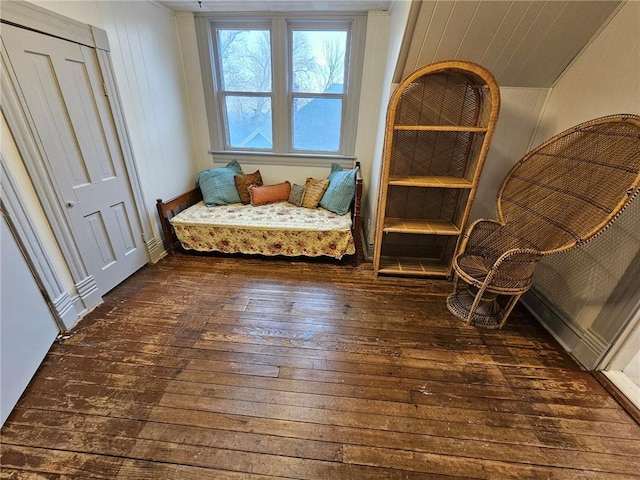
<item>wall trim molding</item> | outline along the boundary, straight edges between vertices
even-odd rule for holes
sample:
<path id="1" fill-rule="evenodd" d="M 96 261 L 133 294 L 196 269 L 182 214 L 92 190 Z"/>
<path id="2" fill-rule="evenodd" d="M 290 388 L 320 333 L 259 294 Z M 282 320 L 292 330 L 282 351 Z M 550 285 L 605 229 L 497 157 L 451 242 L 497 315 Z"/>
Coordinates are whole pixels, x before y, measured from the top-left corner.
<path id="1" fill-rule="evenodd" d="M 562 346 L 567 352 L 571 353 L 575 348 L 584 334 L 584 330 L 577 324 L 573 322 L 552 305 L 537 289 L 532 288 L 521 297 L 520 301 L 527 309 L 539 322 Z"/>
<path id="2" fill-rule="evenodd" d="M 585 330 L 580 343 L 574 348 L 574 355 L 584 367 L 590 370 L 594 370 L 598 361 L 609 348 L 609 343 L 600 335 L 590 327 Z"/>
<path id="3" fill-rule="evenodd" d="M 70 330 L 87 313 L 82 298 L 76 294 L 72 294 L 68 292 L 64 292 L 61 296 L 53 301 L 53 306 L 57 312 L 65 327 L 65 330 Z"/>
<path id="4" fill-rule="evenodd" d="M 94 277 L 91 274 L 75 284 L 78 294 L 85 304 L 89 306 L 88 310 L 92 309 L 99 304 L 102 303 L 102 298 L 99 293 L 98 287 Z"/>
<path id="5" fill-rule="evenodd" d="M 593 325 L 586 329 L 565 315 L 558 309 L 540 292 L 533 287 L 521 297 L 521 302 L 527 309 L 541 324 L 584 369 L 591 371 L 595 369 L 598 361 L 607 351 L 610 345 L 605 338 L 593 329 Z"/>
<path id="6" fill-rule="evenodd" d="M 147 248 L 149 252 L 152 263 L 156 263 L 167 255 L 167 251 L 164 247 L 164 243 L 161 237 L 154 237 L 147 241 L 146 242 Z"/>
<path id="7" fill-rule="evenodd" d="M 93 32 L 90 26 L 51 11 L 29 2 L 12 0 L 2 0 L 2 21 L 5 23 L 10 23 L 18 26 L 22 26 L 34 31 L 44 33 L 85 45 L 93 48 L 97 47 Z"/>

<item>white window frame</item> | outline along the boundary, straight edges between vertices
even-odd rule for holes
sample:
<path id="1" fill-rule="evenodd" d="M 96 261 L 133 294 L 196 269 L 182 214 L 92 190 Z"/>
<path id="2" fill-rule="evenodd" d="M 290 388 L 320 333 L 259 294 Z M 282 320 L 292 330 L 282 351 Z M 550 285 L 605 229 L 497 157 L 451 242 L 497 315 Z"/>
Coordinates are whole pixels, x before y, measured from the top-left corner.
<path id="1" fill-rule="evenodd" d="M 316 15 L 284 14 L 266 14 L 258 16 L 223 14 L 210 15 L 202 14 L 195 17 L 211 146 L 210 153 L 216 161 L 224 162 L 234 157 L 245 163 L 288 165 L 325 166 L 330 161 L 352 161 L 354 156 L 366 28 L 366 14 Z M 345 74 L 343 94 L 323 94 L 328 98 L 343 98 L 340 146 L 337 152 L 314 152 L 293 149 L 292 112 L 293 93 L 290 74 L 292 31 L 306 29 L 347 30 L 347 51 L 345 55 Z M 217 57 L 215 38 L 215 28 L 254 29 L 270 29 L 271 44 L 272 90 L 271 100 L 272 116 L 272 151 L 232 148 L 226 145 L 224 110 L 220 88 L 220 76 L 216 69 Z"/>

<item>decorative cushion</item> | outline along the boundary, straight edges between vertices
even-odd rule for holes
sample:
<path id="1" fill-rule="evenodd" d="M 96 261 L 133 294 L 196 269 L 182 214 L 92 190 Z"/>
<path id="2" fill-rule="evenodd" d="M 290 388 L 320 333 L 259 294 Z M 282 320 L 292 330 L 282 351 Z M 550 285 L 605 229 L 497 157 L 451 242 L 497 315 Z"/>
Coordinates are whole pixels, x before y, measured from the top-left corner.
<path id="1" fill-rule="evenodd" d="M 331 172 L 329 176 L 329 185 L 327 189 L 319 203 L 319 206 L 339 215 L 345 215 L 349 210 L 350 206 L 355 194 L 355 183 L 358 167 L 348 170 L 344 170 L 338 164 L 332 163 Z"/>
<path id="2" fill-rule="evenodd" d="M 247 188 L 251 185 L 263 186 L 263 182 L 260 171 L 258 170 L 251 174 L 239 175 L 235 175 L 234 178 L 235 183 L 240 199 L 243 204 L 250 204 L 250 195 Z"/>
<path id="3" fill-rule="evenodd" d="M 240 198 L 234 180 L 234 176 L 243 173 L 240 165 L 235 159 L 224 167 L 214 168 L 200 172 L 197 177 L 197 183 L 201 190 L 203 197 L 203 201 L 207 206 L 222 205 L 233 203 L 240 203 Z"/>
<path id="4" fill-rule="evenodd" d="M 305 186 L 301 185 L 293 184 L 291 188 L 291 192 L 289 197 L 288 202 L 299 207 L 302 205 L 303 197 L 305 193 Z"/>
<path id="5" fill-rule="evenodd" d="M 279 184 L 264 186 L 251 185 L 248 189 L 250 196 L 250 203 L 255 206 L 282 201 L 287 201 L 289 197 L 291 189 L 291 184 L 287 181 Z"/>
<path id="6" fill-rule="evenodd" d="M 310 177 L 306 179 L 305 188 L 305 192 L 303 199 L 302 206 L 306 208 L 317 208 L 318 205 L 322 197 L 329 185 L 329 180 L 327 179 L 320 180 Z"/>

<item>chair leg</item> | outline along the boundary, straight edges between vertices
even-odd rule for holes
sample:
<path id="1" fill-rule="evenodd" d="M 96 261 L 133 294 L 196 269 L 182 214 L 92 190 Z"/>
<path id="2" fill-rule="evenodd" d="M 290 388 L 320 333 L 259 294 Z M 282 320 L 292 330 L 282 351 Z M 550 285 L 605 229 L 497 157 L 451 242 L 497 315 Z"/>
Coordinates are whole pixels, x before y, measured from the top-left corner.
<path id="1" fill-rule="evenodd" d="M 478 326 L 501 329 L 504 325 L 508 317 L 522 294 L 512 295 L 504 306 L 500 306 L 498 299 L 499 295 L 495 294 L 486 294 L 482 288 L 476 294 L 465 323 L 468 325 L 474 325 L 478 323 L 474 318 L 478 312 L 478 310 L 482 310 L 482 316 L 494 316 L 496 320 L 495 326 L 483 325 Z"/>
<path id="2" fill-rule="evenodd" d="M 498 299 L 501 295 L 492 293 L 487 294 L 484 288 L 481 287 L 474 292 L 474 286 L 468 285 L 469 295 L 474 299 L 465 322 L 467 325 L 478 326 L 501 329 L 504 325 L 509 315 L 515 306 L 522 294 L 511 295 L 505 305 L 501 306 Z M 487 320 L 492 317 L 495 321 L 488 325 Z"/>
<path id="3" fill-rule="evenodd" d="M 454 277 L 453 291 L 447 298 L 447 307 L 454 315 L 462 320 L 467 325 L 492 329 L 498 329 L 502 328 L 521 295 L 519 294 L 510 296 L 506 303 L 498 300 L 504 295 L 486 292 L 487 282 L 479 287 L 466 283 L 457 273 Z"/>
<path id="4" fill-rule="evenodd" d="M 460 277 L 454 271 L 453 276 L 453 294 L 457 293 L 459 289 L 460 279 Z"/>
<path id="5" fill-rule="evenodd" d="M 501 315 L 501 320 L 498 328 L 502 328 L 506 322 L 507 318 L 515 306 L 522 294 L 518 294 L 510 297 L 509 301 L 505 306 Z"/>

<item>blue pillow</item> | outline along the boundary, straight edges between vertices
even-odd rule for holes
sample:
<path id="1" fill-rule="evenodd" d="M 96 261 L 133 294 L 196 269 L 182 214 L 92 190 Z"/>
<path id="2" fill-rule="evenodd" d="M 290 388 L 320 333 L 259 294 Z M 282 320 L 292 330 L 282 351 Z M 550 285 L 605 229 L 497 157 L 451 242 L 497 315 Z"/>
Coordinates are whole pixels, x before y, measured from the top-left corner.
<path id="1" fill-rule="evenodd" d="M 342 216 L 348 212 L 355 194 L 356 183 L 355 183 L 358 167 L 348 170 L 344 170 L 338 164 L 332 163 L 331 172 L 328 178 L 330 183 L 321 200 L 318 206 Z"/>
<path id="2" fill-rule="evenodd" d="M 207 206 L 222 205 L 241 202 L 239 194 L 235 183 L 234 176 L 243 173 L 240 165 L 235 159 L 224 167 L 214 168 L 200 172 L 197 177 L 197 183 L 201 190 L 203 197 L 203 201 Z"/>

